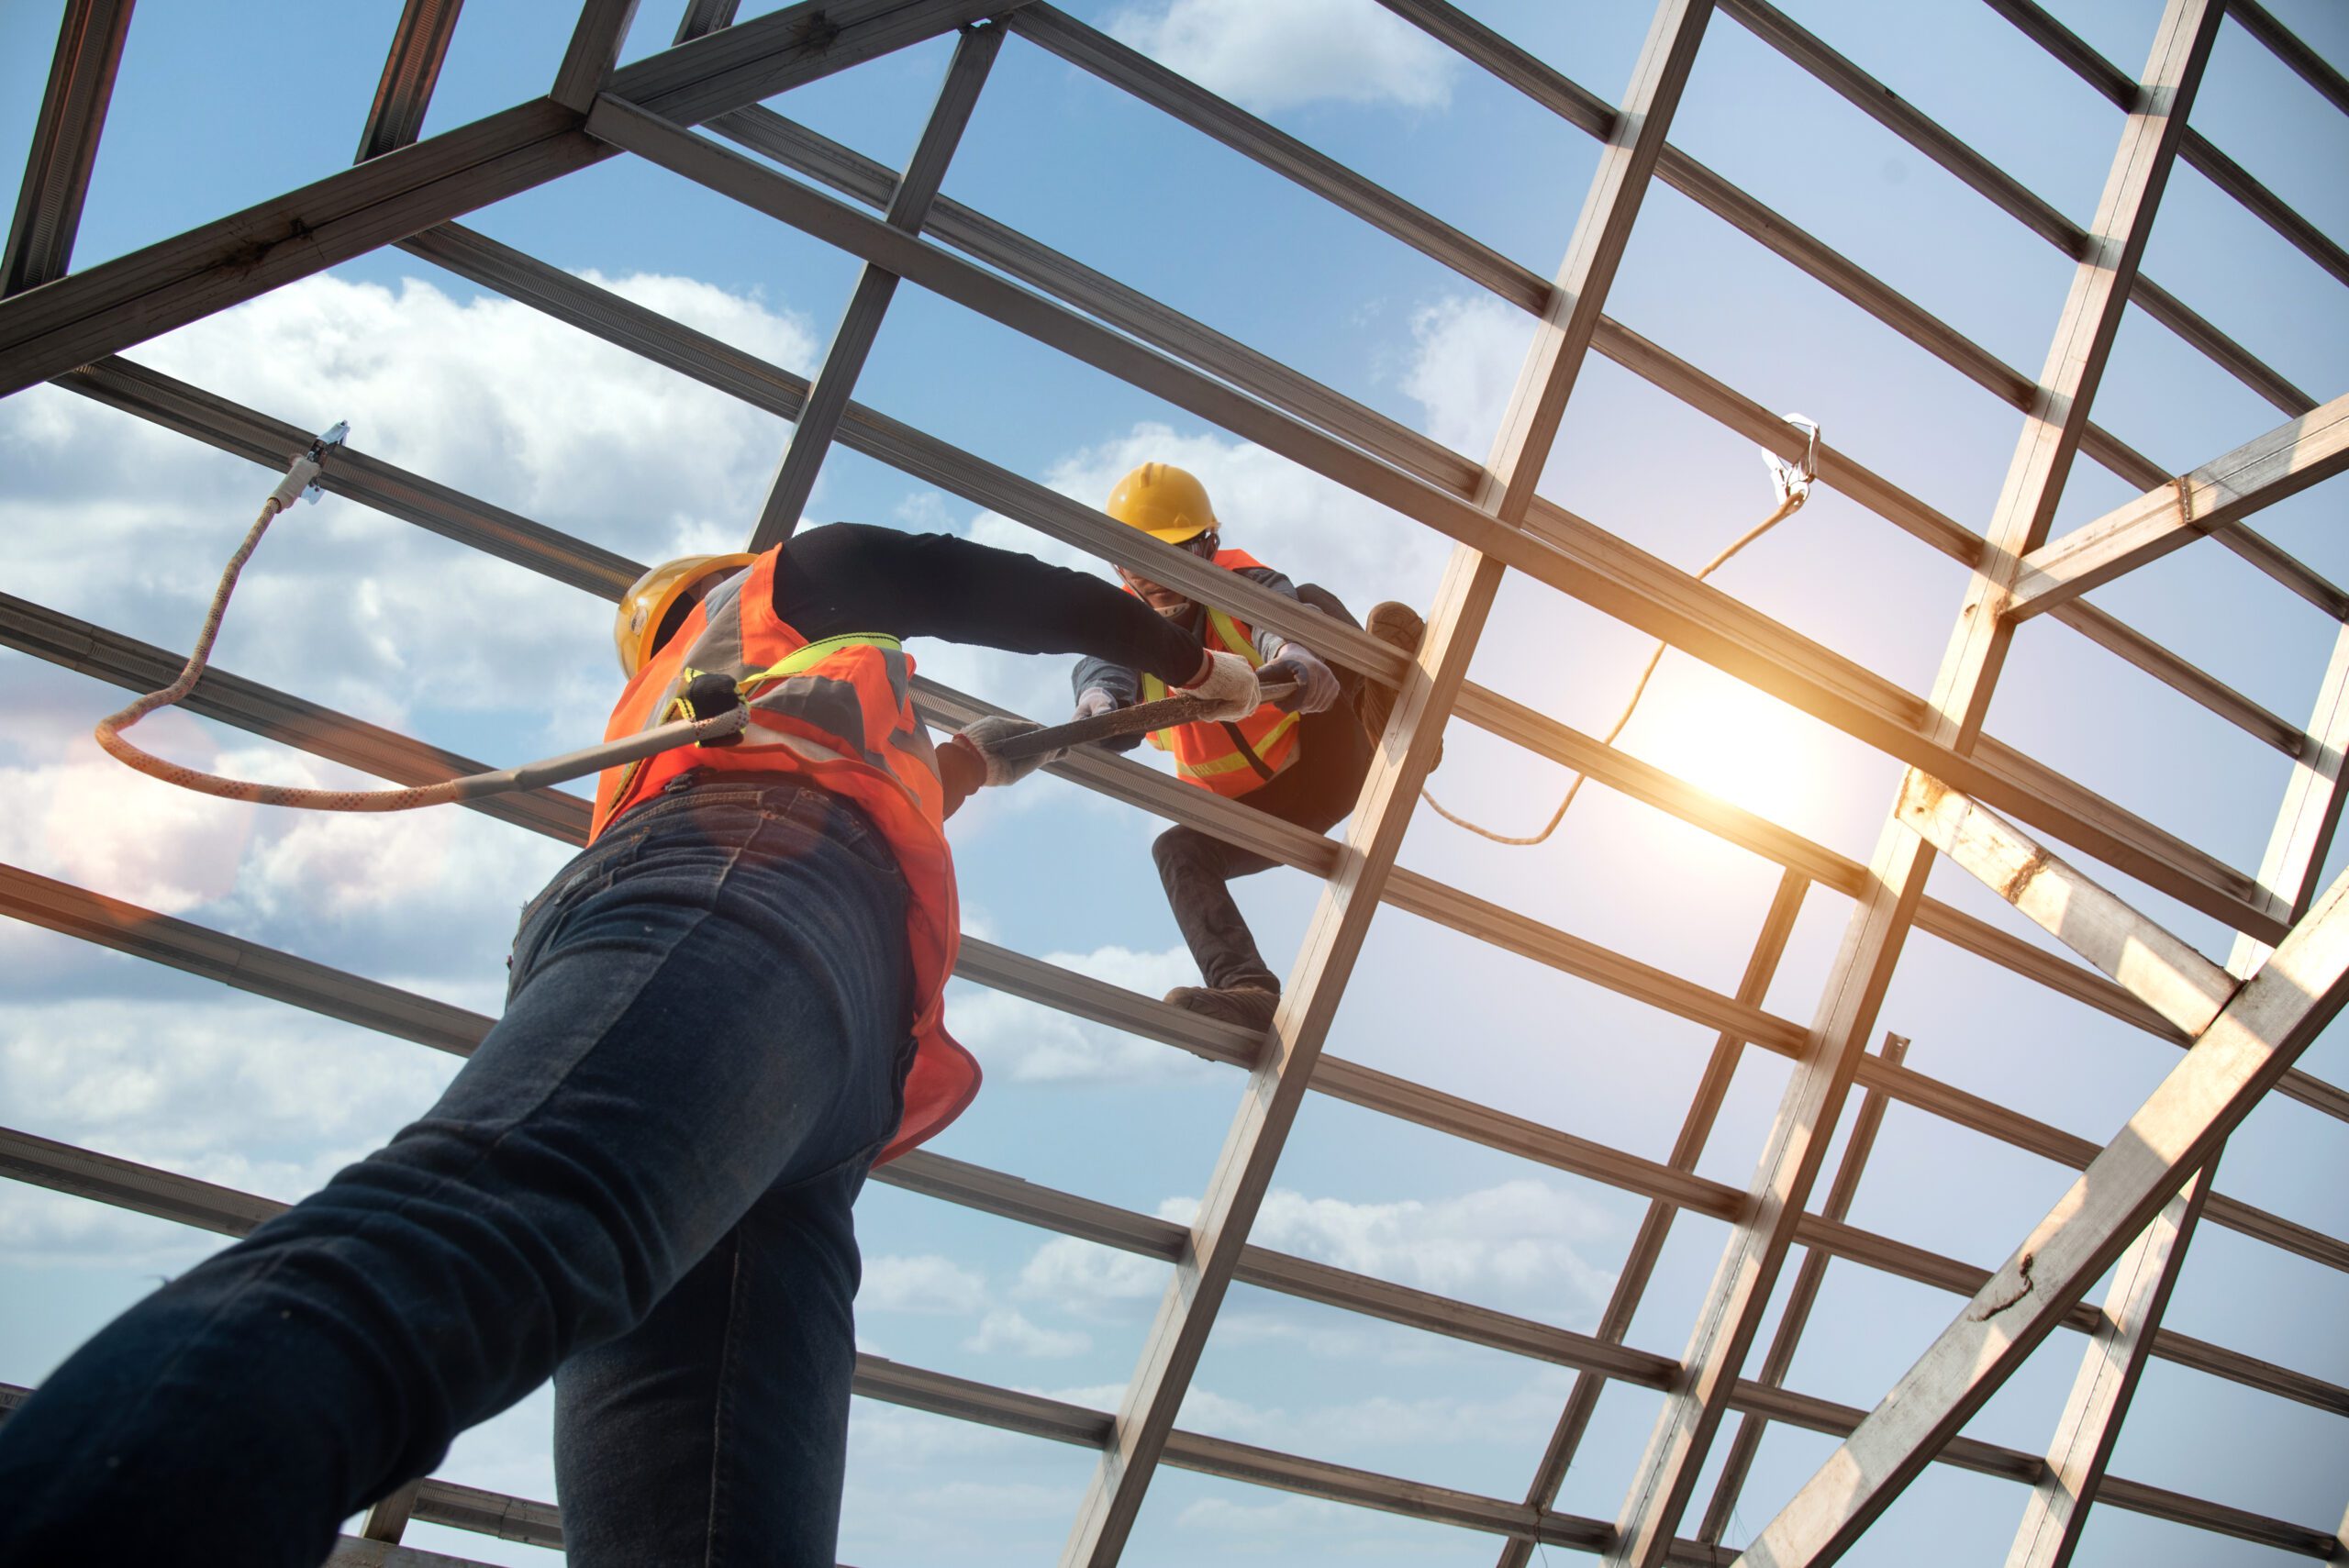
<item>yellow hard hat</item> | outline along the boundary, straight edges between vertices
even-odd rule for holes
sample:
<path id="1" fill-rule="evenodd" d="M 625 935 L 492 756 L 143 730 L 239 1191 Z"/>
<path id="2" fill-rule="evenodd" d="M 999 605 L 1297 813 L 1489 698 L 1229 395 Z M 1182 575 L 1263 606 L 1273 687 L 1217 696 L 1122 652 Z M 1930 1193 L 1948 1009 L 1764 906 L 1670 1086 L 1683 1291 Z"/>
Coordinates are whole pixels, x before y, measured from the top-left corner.
<path id="1" fill-rule="evenodd" d="M 1113 489 L 1105 508 L 1111 517 L 1168 543 L 1181 544 L 1219 527 L 1204 486 L 1190 472 L 1166 464 L 1148 462 L 1125 475 Z"/>
<path id="2" fill-rule="evenodd" d="M 616 649 L 624 674 L 631 680 L 654 652 L 653 640 L 672 609 L 683 596 L 709 579 L 750 565 L 758 558 L 753 554 L 738 552 L 688 556 L 669 561 L 646 572 L 624 595 L 618 606 L 614 633 Z"/>

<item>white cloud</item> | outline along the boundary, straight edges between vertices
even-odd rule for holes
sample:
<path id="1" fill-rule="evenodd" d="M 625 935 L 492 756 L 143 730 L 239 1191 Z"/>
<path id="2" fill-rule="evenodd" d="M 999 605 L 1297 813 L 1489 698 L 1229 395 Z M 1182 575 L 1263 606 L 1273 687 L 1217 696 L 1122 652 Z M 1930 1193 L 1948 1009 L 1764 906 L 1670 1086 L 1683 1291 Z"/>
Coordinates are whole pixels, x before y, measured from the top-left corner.
<path id="1" fill-rule="evenodd" d="M 1023 1268 L 1015 1293 L 1025 1299 L 1047 1301 L 1074 1315 L 1099 1316 L 1119 1304 L 1156 1298 L 1164 1291 L 1172 1266 L 1164 1261 L 1127 1252 L 1070 1237 L 1056 1237 L 1041 1244 Z"/>
<path id="2" fill-rule="evenodd" d="M 1575 1195 L 1533 1179 L 1520 1179 L 1449 1198 L 1362 1204 L 1275 1189 L 1267 1195 L 1251 1235 L 1253 1241 L 1356 1272 L 1448 1295 L 1479 1292 L 1542 1300 L 1554 1312 L 1562 1290 L 1595 1307 L 1611 1289 L 1614 1275 L 1585 1260 L 1582 1249 L 1612 1235 L 1612 1219 Z M 1196 1199 L 1175 1199 L 1161 1205 L 1161 1217 L 1188 1225 L 1196 1215 Z"/>
<path id="3" fill-rule="evenodd" d="M 1319 1498 L 1290 1496 L 1260 1505 L 1224 1497 L 1204 1497 L 1189 1503 L 1176 1518 L 1178 1527 L 1245 1540 L 1293 1536 L 1310 1530 L 1314 1538 L 1327 1543 L 1331 1531 L 1362 1524 L 1361 1510 Z"/>
<path id="4" fill-rule="evenodd" d="M 380 1037 L 287 1006 L 226 995 L 199 1004 L 179 995 L 137 1000 L 94 998 L 0 1006 L 0 1100 L 18 1125 L 231 1186 L 287 1199 L 305 1195 L 347 1156 L 373 1147 L 426 1107 L 457 1069 L 456 1059 L 424 1046 Z"/>
<path id="5" fill-rule="evenodd" d="M 965 1315 L 979 1310 L 985 1301 L 985 1277 L 934 1253 L 912 1256 L 882 1256 L 865 1260 L 857 1302 L 861 1309 L 944 1315 Z"/>
<path id="6" fill-rule="evenodd" d="M 1582 1252 L 1615 1234 L 1613 1218 L 1572 1193 L 1533 1179 L 1521 1179 L 1439 1200 L 1355 1203 L 1276 1188 L 1266 1195 L 1250 1236 L 1254 1242 L 1368 1275 L 1444 1294 L 1522 1301 L 1532 1314 L 1554 1320 L 1566 1307 L 1578 1318 L 1595 1313 L 1613 1285 L 1612 1272 L 1587 1262 Z M 1051 1301 L 1079 1316 L 1111 1316 L 1163 1292 L 1169 1266 L 1162 1261 L 1060 1236 L 1039 1245 L 1021 1272 L 1015 1293 L 1025 1299 Z M 1177 1196 L 1158 1205 L 1158 1217 L 1188 1227 L 1197 1217 L 1197 1200 Z"/>
<path id="7" fill-rule="evenodd" d="M 102 752 L 85 731 L 39 749 L 47 757 L 28 764 L 0 767 L 0 796 L 11 804 L 0 816 L 0 860 L 50 874 L 164 913 L 176 913 L 233 890 L 258 807 L 198 795 L 143 778 Z M 206 772 L 221 766 L 217 748 L 195 722 L 168 709 L 134 728 L 129 739 L 154 753 Z"/>
<path id="8" fill-rule="evenodd" d="M 1394 104 L 1421 111 L 1447 106 L 1459 62 L 1452 51 L 1370 0 L 1167 0 L 1162 5 L 1133 6 L 1112 17 L 1107 30 L 1167 66 L 1253 110 L 1266 113 L 1323 100 Z"/>
<path id="9" fill-rule="evenodd" d="M 1041 1359 L 1065 1358 L 1084 1354 L 1092 1348 L 1092 1336 L 1081 1330 L 1057 1330 L 1040 1327 L 1016 1309 L 999 1308 L 986 1313 L 977 1333 L 963 1341 L 963 1349 L 976 1352 L 1004 1352 Z"/>
<path id="10" fill-rule="evenodd" d="M 390 288 L 323 275 L 307 279 L 140 347 L 137 360 L 306 428 L 348 417 L 354 449 L 641 560 L 740 539 L 787 431 L 783 422 L 508 300 L 460 298 L 415 278 Z M 606 606 L 592 596 L 332 497 L 277 521 L 238 586 L 224 629 L 220 663 L 376 721 L 398 725 L 418 708 L 513 712 L 524 724 L 495 761 L 515 762 L 600 730 L 613 688 Z M 14 517 L 5 563 L 10 591 L 179 648 L 190 641 L 219 569 L 271 482 L 259 468 L 72 395 L 44 387 L 0 404 L 0 489 Z M 637 276 L 603 281 L 616 292 L 785 363 L 807 364 L 817 341 L 802 318 L 686 279 Z M 124 569 L 92 573 L 96 553 Z"/>
<path id="11" fill-rule="evenodd" d="M 1532 339 L 1535 318 L 1488 296 L 1448 296 L 1416 312 L 1411 322 L 1415 352 L 1397 381 L 1402 390 L 1422 405 L 1425 432 L 1442 444 L 1481 463 L 1488 456 Z"/>
<path id="12" fill-rule="evenodd" d="M 227 1244 L 228 1239 L 92 1201 L 11 1182 L 0 1184 L 0 1250 L 13 1264 L 31 1268 L 96 1266 L 173 1275 Z"/>
<path id="13" fill-rule="evenodd" d="M 950 1004 L 954 1036 L 978 1055 L 987 1074 L 1020 1081 L 1073 1082 L 1197 1081 L 1214 1072 L 1210 1064 L 1186 1052 L 986 988 L 972 985 L 957 989 Z M 1198 984 L 1197 967 L 1184 948 L 1141 952 L 1111 945 L 1083 954 L 1058 952 L 1042 955 L 1044 961 L 1154 998 L 1175 985 Z"/>

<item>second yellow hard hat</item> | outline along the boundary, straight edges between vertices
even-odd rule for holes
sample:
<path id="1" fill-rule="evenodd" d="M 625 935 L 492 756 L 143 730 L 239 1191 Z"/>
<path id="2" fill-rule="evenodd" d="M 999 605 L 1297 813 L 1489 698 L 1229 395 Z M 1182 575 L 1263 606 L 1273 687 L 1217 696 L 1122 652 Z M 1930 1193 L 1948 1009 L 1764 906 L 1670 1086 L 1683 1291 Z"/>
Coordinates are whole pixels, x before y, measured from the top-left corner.
<path id="1" fill-rule="evenodd" d="M 1149 462 L 1130 471 L 1114 487 L 1104 510 L 1119 521 L 1169 543 L 1181 544 L 1219 527 L 1203 484 L 1190 472 L 1167 464 Z"/>

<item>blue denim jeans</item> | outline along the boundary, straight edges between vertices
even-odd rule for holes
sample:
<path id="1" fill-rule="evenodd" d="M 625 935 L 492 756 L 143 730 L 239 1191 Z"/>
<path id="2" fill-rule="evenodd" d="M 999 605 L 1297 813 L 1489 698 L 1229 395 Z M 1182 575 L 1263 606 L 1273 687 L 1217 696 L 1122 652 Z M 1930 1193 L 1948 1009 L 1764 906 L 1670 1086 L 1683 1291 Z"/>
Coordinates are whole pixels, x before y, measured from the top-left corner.
<path id="1" fill-rule="evenodd" d="M 853 1362 L 852 1304 L 861 1273 L 850 1207 L 898 1119 L 910 1052 L 906 885 L 888 847 L 860 812 L 813 788 L 686 777 L 574 859 L 525 913 L 514 951 L 508 1008 L 436 1105 L 384 1149 L 128 1311 L 66 1362 L 0 1430 L 0 1564 L 121 1565 L 196 1561 L 315 1568 L 345 1517 L 440 1462 L 454 1435 L 556 1377 L 556 1471 L 573 1565 L 832 1564 Z"/>

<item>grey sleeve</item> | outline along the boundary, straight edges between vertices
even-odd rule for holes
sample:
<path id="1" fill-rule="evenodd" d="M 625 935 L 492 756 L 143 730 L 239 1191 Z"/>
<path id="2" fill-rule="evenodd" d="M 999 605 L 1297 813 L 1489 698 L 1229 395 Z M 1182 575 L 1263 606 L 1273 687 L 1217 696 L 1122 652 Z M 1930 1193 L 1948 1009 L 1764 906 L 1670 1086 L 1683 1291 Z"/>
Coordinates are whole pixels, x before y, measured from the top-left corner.
<path id="1" fill-rule="evenodd" d="M 1270 567 L 1240 568 L 1237 573 L 1294 600 L 1299 598 L 1294 584 L 1286 574 Z M 1268 662 L 1277 657 L 1282 647 L 1290 639 L 1286 634 L 1274 630 L 1259 628 L 1253 632 L 1253 641 L 1260 661 Z"/>
<path id="2" fill-rule="evenodd" d="M 1130 706 L 1139 700 L 1140 680 L 1134 671 L 1097 657 L 1088 656 L 1079 661 L 1074 668 L 1072 678 L 1073 695 L 1081 697 L 1085 691 L 1097 687 L 1108 693 L 1122 706 Z"/>

